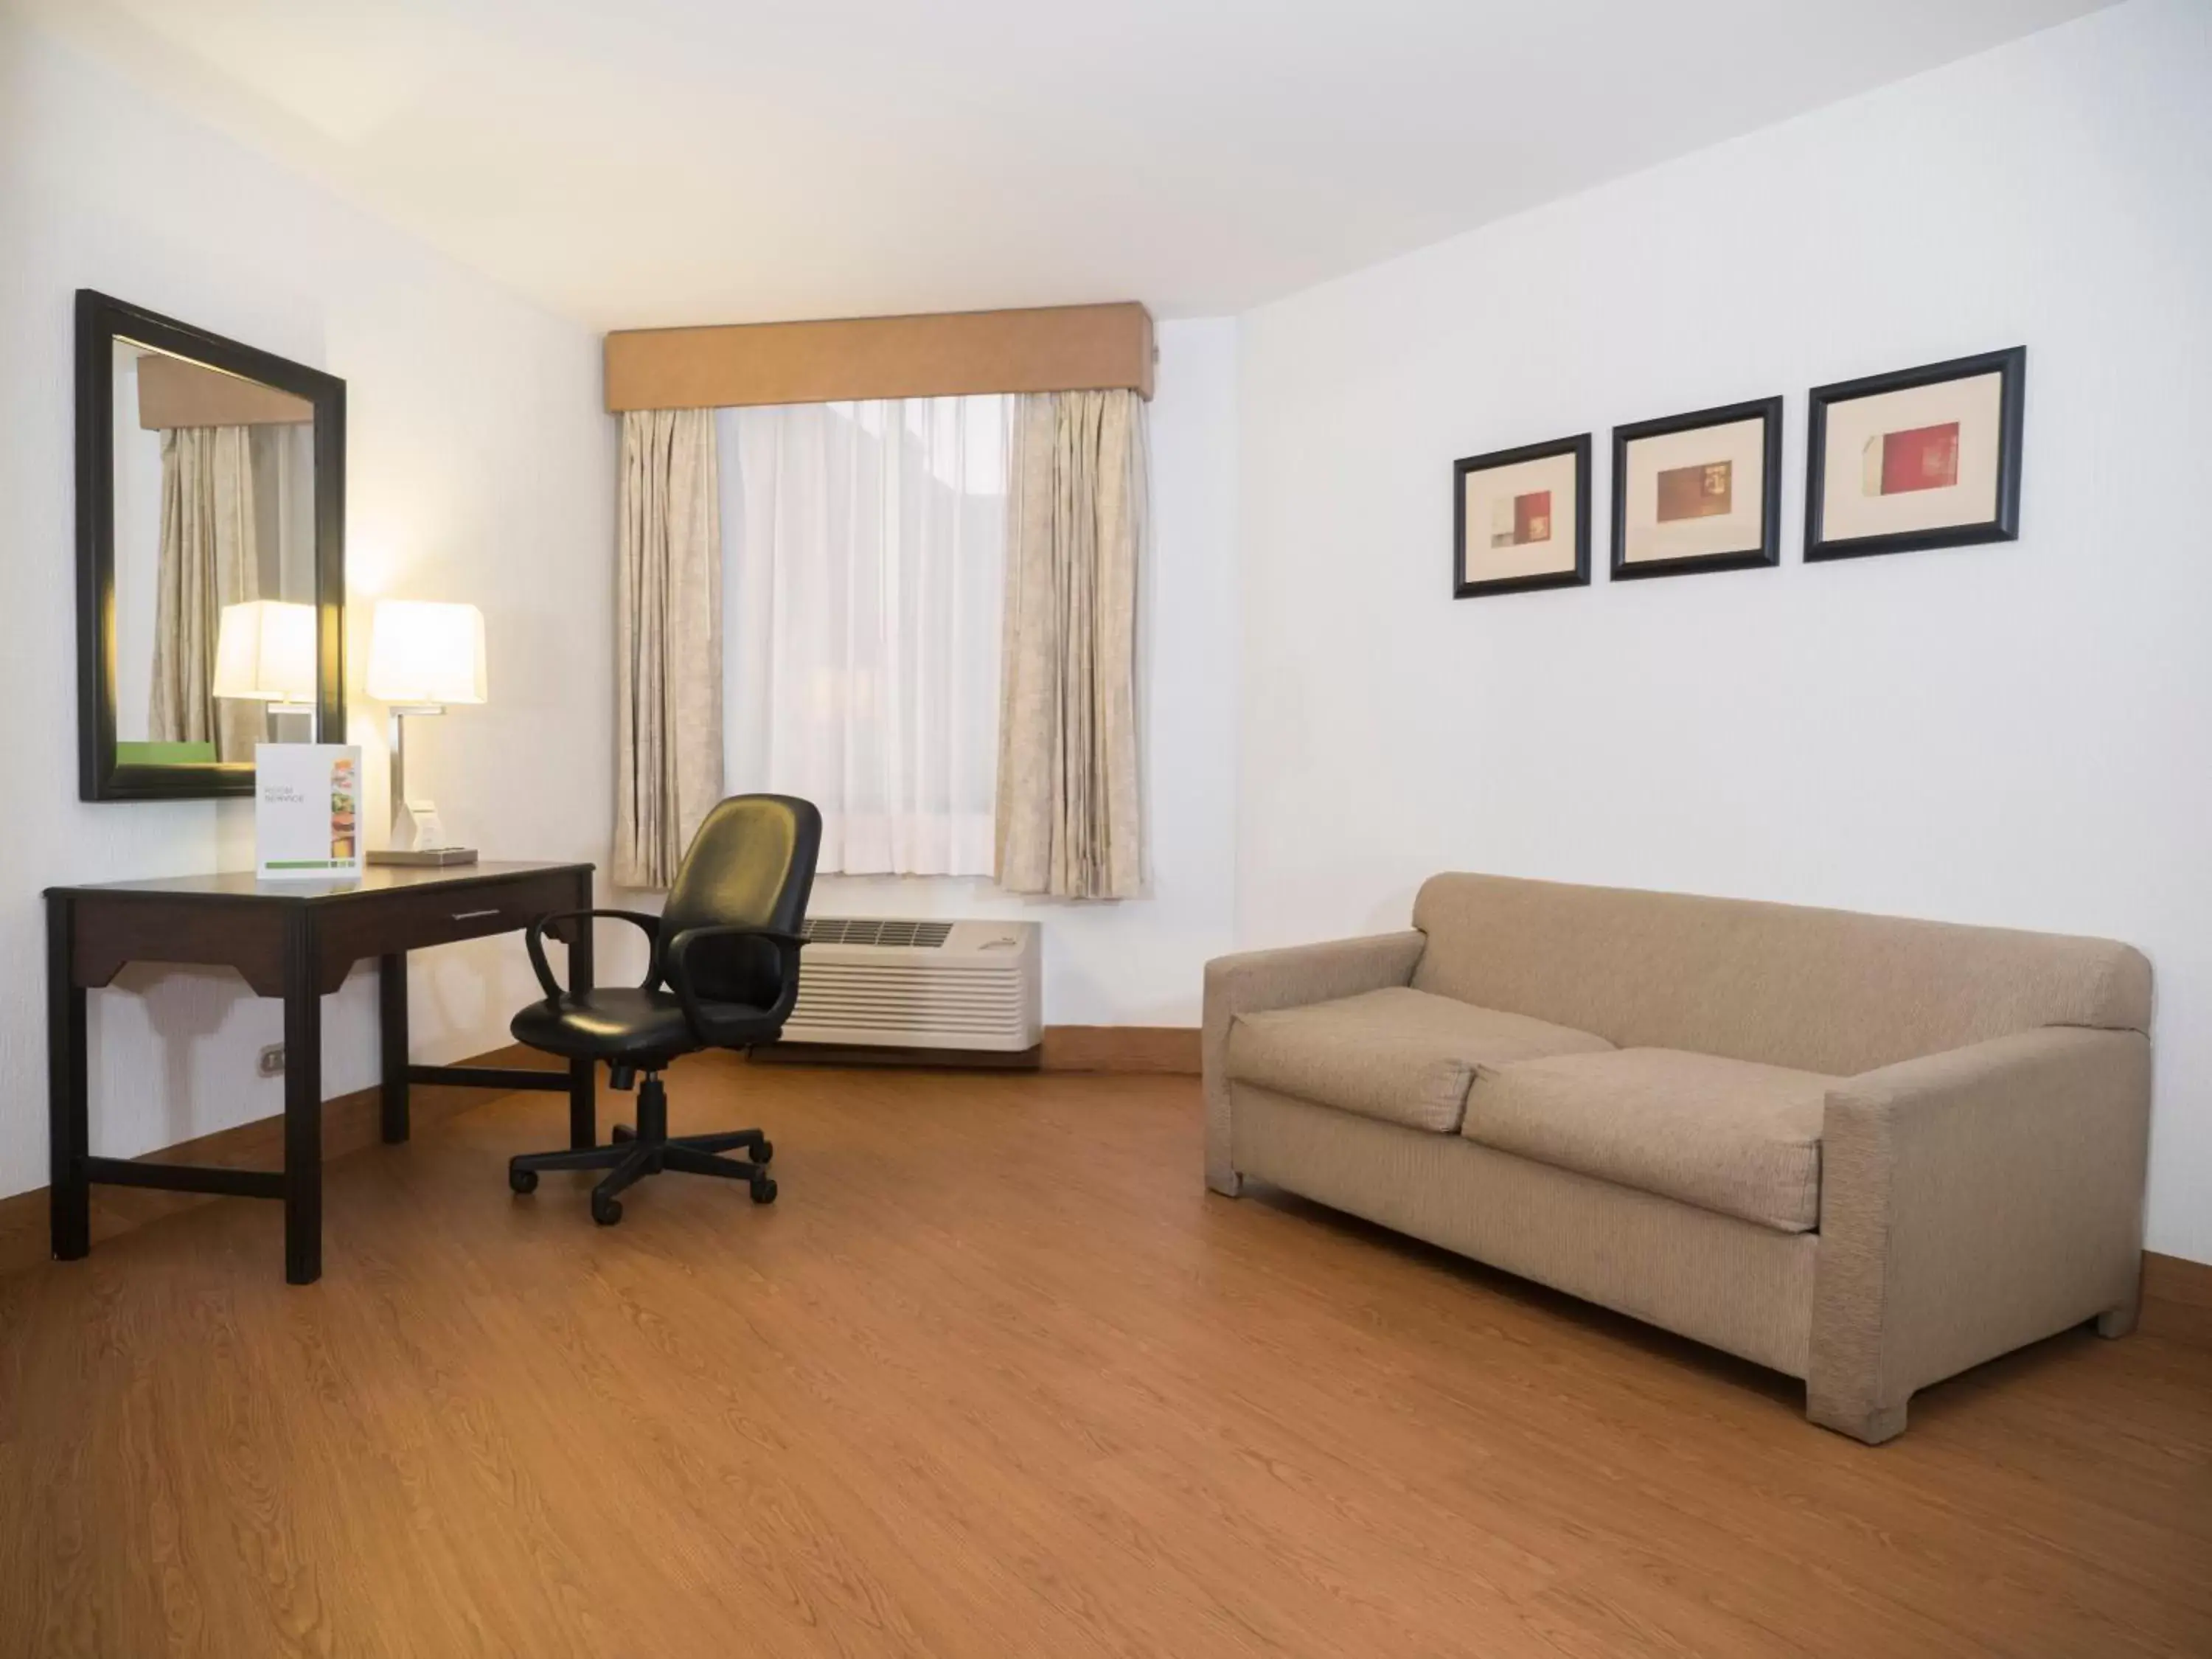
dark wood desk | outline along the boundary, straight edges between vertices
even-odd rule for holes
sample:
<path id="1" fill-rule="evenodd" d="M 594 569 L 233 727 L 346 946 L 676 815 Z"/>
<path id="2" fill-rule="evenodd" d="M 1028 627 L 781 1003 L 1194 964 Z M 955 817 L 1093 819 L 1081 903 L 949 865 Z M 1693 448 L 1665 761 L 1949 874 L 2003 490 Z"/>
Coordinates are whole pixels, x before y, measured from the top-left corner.
<path id="1" fill-rule="evenodd" d="M 96 1182 L 279 1199 L 284 1203 L 286 1279 L 311 1284 L 321 1274 L 321 996 L 337 991 L 356 961 L 379 959 L 382 1139 L 391 1143 L 408 1138 L 410 1082 L 561 1090 L 569 1094 L 571 1146 L 586 1147 L 596 1142 L 594 1066 L 575 1060 L 565 1072 L 409 1064 L 405 951 L 517 930 L 550 912 L 590 908 L 593 901 L 591 864 L 484 863 L 447 867 L 370 866 L 358 882 L 258 882 L 250 872 L 47 890 L 52 1254 L 67 1261 L 89 1253 L 89 1187 Z M 285 1002 L 284 1169 L 280 1172 L 137 1162 L 94 1155 L 88 1146 L 87 996 L 134 960 L 233 966 L 258 994 Z M 581 991 L 592 985 L 592 931 L 586 922 L 567 934 L 570 987 Z"/>

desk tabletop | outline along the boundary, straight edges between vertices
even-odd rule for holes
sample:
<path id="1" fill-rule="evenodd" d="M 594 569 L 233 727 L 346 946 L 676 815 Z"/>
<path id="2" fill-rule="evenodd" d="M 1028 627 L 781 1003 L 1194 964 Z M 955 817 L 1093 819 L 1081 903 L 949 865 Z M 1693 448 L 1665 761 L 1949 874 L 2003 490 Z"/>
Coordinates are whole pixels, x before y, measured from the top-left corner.
<path id="1" fill-rule="evenodd" d="M 483 861 L 473 864 L 438 866 L 370 865 L 358 879 L 264 881 L 250 870 L 96 884 L 52 886 L 46 894 L 112 897 L 137 895 L 275 904 L 319 904 L 373 898 L 379 894 L 428 888 L 464 888 L 553 873 L 589 873 L 594 866 L 588 862 Z"/>

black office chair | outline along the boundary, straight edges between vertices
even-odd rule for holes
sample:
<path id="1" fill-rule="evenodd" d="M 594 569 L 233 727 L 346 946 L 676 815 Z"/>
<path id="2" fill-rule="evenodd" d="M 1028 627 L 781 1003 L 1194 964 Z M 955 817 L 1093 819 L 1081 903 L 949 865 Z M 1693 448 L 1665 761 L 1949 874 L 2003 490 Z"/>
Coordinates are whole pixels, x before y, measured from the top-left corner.
<path id="1" fill-rule="evenodd" d="M 516 1156 L 510 1162 L 510 1185 L 517 1194 L 534 1191 L 541 1170 L 609 1170 L 590 1194 L 591 1213 L 599 1224 L 613 1225 L 623 1215 L 617 1194 L 643 1176 L 666 1170 L 747 1180 L 754 1203 L 773 1202 L 777 1186 L 766 1168 L 774 1149 L 758 1128 L 671 1138 L 660 1071 L 678 1056 L 711 1048 L 743 1048 L 776 1038 L 794 1006 L 799 987 L 799 937 L 818 854 L 822 819 L 812 803 L 789 797 L 757 793 L 725 799 L 709 812 L 686 853 L 660 916 L 607 908 L 559 913 L 533 921 L 526 936 L 531 963 L 548 998 L 516 1015 L 510 1028 L 517 1041 L 558 1055 L 608 1061 L 613 1087 L 629 1090 L 641 1072 L 635 1130 L 617 1125 L 608 1146 Z M 556 921 L 588 927 L 600 915 L 629 921 L 646 932 L 653 946 L 647 974 L 641 985 L 569 994 L 556 981 L 546 960 L 543 934 Z M 746 1163 L 717 1155 L 737 1146 L 747 1150 Z"/>

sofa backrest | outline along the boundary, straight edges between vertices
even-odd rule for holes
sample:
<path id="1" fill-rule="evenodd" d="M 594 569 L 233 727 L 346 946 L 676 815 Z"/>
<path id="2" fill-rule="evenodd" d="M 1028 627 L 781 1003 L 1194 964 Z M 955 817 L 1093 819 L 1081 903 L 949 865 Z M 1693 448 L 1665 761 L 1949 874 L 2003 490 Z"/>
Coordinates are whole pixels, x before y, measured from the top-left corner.
<path id="1" fill-rule="evenodd" d="M 2151 1006 L 2150 965 L 2137 950 L 2112 941 L 1745 901 L 1453 873 L 1431 877 L 1416 896 L 1413 923 L 1429 937 L 1412 982 L 1416 988 L 1595 1032 L 1621 1047 L 1667 1047 L 1841 1075 L 2043 1025 L 2148 1030 Z"/>

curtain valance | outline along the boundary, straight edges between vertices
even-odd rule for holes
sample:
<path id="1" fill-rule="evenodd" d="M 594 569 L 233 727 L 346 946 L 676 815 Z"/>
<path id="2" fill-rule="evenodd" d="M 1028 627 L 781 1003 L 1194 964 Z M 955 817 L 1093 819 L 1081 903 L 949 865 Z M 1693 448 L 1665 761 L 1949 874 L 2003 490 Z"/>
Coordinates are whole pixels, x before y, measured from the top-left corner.
<path id="1" fill-rule="evenodd" d="M 610 412 L 975 395 L 1122 389 L 1152 396 L 1154 353 L 1152 319 L 1142 304 L 1125 302 L 1090 306 L 622 331 L 605 337 L 605 400 Z"/>

